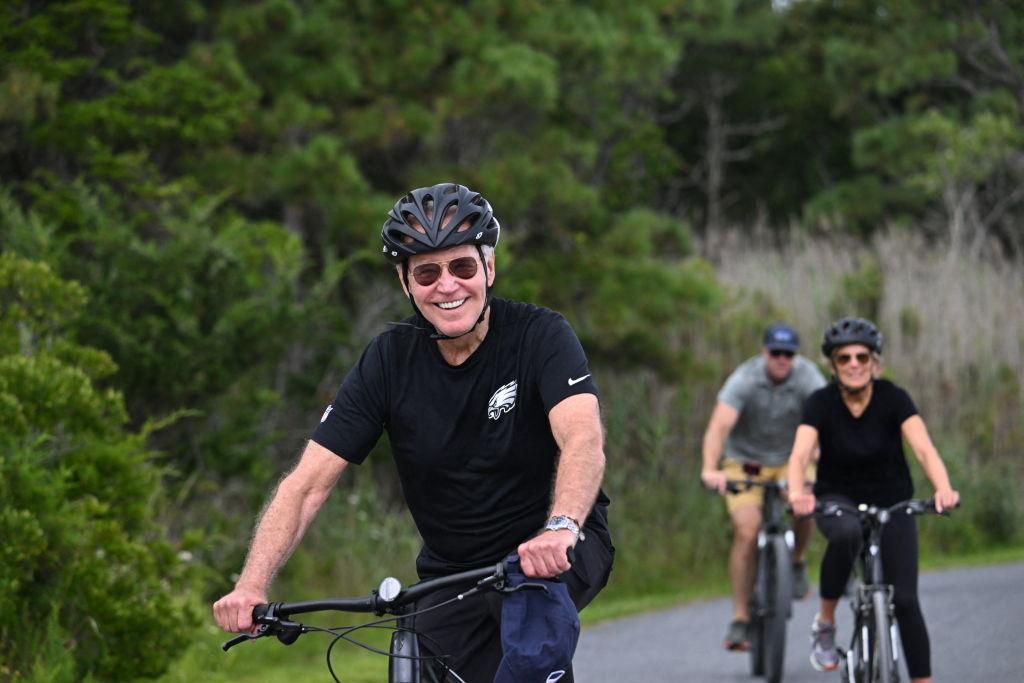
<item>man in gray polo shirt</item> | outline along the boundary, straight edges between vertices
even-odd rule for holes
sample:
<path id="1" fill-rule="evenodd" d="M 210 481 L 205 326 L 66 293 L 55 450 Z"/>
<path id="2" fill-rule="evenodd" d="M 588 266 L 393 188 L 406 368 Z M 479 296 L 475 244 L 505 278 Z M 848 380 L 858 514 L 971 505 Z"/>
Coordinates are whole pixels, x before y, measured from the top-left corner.
<path id="1" fill-rule="evenodd" d="M 756 487 L 735 494 L 726 492 L 726 479 L 744 479 L 743 464 L 749 462 L 761 464 L 760 477 L 785 481 L 787 463 L 805 399 L 827 382 L 814 363 L 798 355 L 799 337 L 792 327 L 778 322 L 766 329 L 762 352 L 742 364 L 729 376 L 720 392 L 703 439 L 701 479 L 704 485 L 724 495 L 734 531 L 729 566 L 733 600 L 733 616 L 725 638 L 725 648 L 732 650 L 746 650 L 750 647 L 747 632 L 749 619 L 748 606 L 755 572 L 757 531 L 760 524 L 763 489 Z M 807 518 L 795 524 L 794 573 L 794 596 L 803 599 L 810 591 L 803 554 L 812 530 L 811 518 Z"/>

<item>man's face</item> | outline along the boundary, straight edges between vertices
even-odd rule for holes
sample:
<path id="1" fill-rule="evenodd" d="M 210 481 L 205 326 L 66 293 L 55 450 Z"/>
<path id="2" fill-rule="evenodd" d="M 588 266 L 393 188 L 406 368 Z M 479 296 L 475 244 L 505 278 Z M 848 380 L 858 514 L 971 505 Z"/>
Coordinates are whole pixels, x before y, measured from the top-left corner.
<path id="1" fill-rule="evenodd" d="M 775 383 L 781 383 L 788 377 L 792 370 L 793 366 L 795 353 L 787 350 L 771 350 L 767 348 L 763 348 L 762 352 L 766 362 L 766 372 L 770 380 Z"/>
<path id="2" fill-rule="evenodd" d="M 461 335 L 474 326 L 486 303 L 486 288 L 494 282 L 494 257 L 489 258 L 485 268 L 477 248 L 471 245 L 462 245 L 447 249 L 410 257 L 408 264 L 408 291 L 417 307 L 428 321 L 441 333 L 450 336 Z M 460 277 L 468 274 L 470 261 L 475 265 L 475 273 L 470 277 Z M 420 284 L 432 279 L 428 284 Z"/>

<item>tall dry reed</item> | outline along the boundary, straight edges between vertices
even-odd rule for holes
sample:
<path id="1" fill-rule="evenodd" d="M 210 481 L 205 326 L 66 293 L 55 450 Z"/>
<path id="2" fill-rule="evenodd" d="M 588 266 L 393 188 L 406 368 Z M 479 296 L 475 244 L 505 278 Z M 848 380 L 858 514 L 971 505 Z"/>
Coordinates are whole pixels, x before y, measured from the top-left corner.
<path id="1" fill-rule="evenodd" d="M 874 316 L 885 337 L 884 359 L 889 375 L 909 390 L 934 430 L 948 438 L 965 437 L 961 442 L 965 447 L 987 449 L 992 455 L 1007 456 L 1021 447 L 1024 355 L 1024 264 L 1001 256 L 957 255 L 916 235 L 891 230 L 868 241 L 795 236 L 780 244 L 730 233 L 704 245 L 721 282 L 738 295 L 733 305 L 749 305 L 752 297 L 758 297 L 798 329 L 804 339 L 804 354 L 815 360 L 822 360 L 817 348 L 826 324 L 838 315 Z"/>

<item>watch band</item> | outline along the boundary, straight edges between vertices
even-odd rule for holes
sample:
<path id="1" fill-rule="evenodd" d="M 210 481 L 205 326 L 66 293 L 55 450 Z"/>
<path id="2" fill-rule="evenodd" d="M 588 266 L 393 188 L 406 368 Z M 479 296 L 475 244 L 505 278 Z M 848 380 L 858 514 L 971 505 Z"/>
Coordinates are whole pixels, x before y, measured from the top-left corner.
<path id="1" fill-rule="evenodd" d="M 579 523 L 573 518 L 563 515 L 554 515 L 547 520 L 544 530 L 559 530 L 566 529 L 572 531 L 578 540 L 585 540 L 585 535 L 582 530 Z"/>

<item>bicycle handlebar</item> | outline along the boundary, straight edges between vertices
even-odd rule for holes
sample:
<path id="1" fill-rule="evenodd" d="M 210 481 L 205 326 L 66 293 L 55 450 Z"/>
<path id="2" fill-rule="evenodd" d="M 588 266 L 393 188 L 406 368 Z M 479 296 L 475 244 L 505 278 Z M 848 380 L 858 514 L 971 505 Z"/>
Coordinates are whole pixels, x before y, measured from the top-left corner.
<path id="1" fill-rule="evenodd" d="M 781 491 L 788 488 L 786 480 L 758 479 L 750 477 L 743 479 L 726 479 L 726 490 L 731 493 L 737 493 L 745 491 L 754 486 L 760 486 L 764 488 L 773 488 Z"/>
<path id="2" fill-rule="evenodd" d="M 839 516 L 845 512 L 851 513 L 863 517 L 875 518 L 885 522 L 890 515 L 901 512 L 910 515 L 933 514 L 948 515 L 948 508 L 940 513 L 935 510 L 934 498 L 926 499 L 910 499 L 888 506 L 879 506 L 862 503 L 857 505 L 851 505 L 844 502 L 828 500 L 815 502 L 814 512 L 830 516 Z"/>
<path id="3" fill-rule="evenodd" d="M 222 648 L 225 652 L 239 643 L 264 637 L 275 636 L 284 644 L 291 644 L 308 629 L 304 625 L 288 620 L 290 616 L 321 611 L 339 611 L 356 613 L 397 614 L 400 609 L 437 590 L 460 584 L 472 584 L 463 595 L 485 589 L 505 590 L 505 580 L 508 569 L 507 560 L 496 564 L 420 582 L 401 590 L 391 599 L 382 596 L 378 590 L 372 591 L 370 595 L 358 598 L 338 598 L 296 602 L 278 602 L 256 605 L 253 609 L 253 621 L 258 627 L 255 633 L 243 633 L 223 644 Z M 520 588 L 547 588 L 540 584 L 524 583 L 512 590 Z"/>

